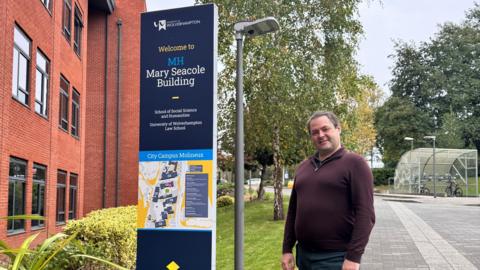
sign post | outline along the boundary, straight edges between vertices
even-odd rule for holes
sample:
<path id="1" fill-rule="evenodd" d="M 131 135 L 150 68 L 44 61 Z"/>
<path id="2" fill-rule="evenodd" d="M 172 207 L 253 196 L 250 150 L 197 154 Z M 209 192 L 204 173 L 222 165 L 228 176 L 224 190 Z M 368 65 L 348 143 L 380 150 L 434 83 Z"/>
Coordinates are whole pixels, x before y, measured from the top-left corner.
<path id="1" fill-rule="evenodd" d="M 210 4 L 191 7 L 143 13 L 141 19 L 141 75 L 140 98 L 140 137 L 137 230 L 137 269 L 215 269 L 216 190 L 216 82 L 217 32 L 217 9 L 215 5 Z"/>

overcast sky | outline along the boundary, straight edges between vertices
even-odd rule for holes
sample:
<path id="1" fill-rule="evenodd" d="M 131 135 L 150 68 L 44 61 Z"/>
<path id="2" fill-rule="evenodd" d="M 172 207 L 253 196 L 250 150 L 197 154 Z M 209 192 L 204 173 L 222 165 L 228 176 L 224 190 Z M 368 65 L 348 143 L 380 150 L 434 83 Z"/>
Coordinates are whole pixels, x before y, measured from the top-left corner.
<path id="1" fill-rule="evenodd" d="M 360 4 L 360 19 L 364 28 L 365 34 L 356 57 L 361 66 L 362 73 L 373 76 L 382 89 L 387 90 L 387 83 L 391 78 L 391 68 L 394 62 L 387 57 L 394 53 L 394 40 L 400 40 L 410 42 L 414 42 L 418 45 L 421 41 L 427 41 L 434 36 L 438 29 L 438 24 L 443 24 L 448 21 L 458 23 L 464 20 L 466 10 L 474 7 L 474 0 L 384 0 L 382 5 L 377 1 L 369 4 L 367 3 Z"/>
<path id="2" fill-rule="evenodd" d="M 372 76 L 382 89 L 388 93 L 388 82 L 391 78 L 391 68 L 394 62 L 387 57 L 394 52 L 393 46 L 395 40 L 401 40 L 409 42 L 414 42 L 418 45 L 422 41 L 428 41 L 438 30 L 438 25 L 449 21 L 457 23 L 461 22 L 465 16 L 465 11 L 473 7 L 475 1 L 471 0 L 383 0 L 383 5 L 377 0 L 370 0 L 369 3 L 362 3 L 360 6 L 360 19 L 364 28 L 365 33 L 360 45 L 358 53 L 356 57 L 361 66 L 361 72 Z M 173 1 L 161 0 L 146 0 L 148 12 L 149 11 L 193 5 L 194 0 L 177 0 Z"/>

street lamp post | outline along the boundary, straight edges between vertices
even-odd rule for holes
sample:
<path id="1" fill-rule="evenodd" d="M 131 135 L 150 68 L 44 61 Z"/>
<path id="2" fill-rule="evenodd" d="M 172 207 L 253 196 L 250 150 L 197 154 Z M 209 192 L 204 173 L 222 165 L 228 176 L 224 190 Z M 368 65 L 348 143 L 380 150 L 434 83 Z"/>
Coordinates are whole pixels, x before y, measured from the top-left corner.
<path id="1" fill-rule="evenodd" d="M 244 219 L 244 199 L 243 195 L 244 191 L 244 137 L 243 114 L 243 37 L 253 37 L 275 31 L 279 29 L 279 25 L 275 18 L 271 17 L 268 17 L 253 21 L 243 21 L 235 23 L 234 28 L 237 43 L 236 84 L 236 132 L 235 155 L 235 270 L 243 270 L 243 251 Z"/>
<path id="2" fill-rule="evenodd" d="M 411 192 L 411 186 L 413 182 L 413 177 L 412 162 L 412 158 L 413 144 L 414 138 L 410 137 L 405 137 L 404 140 L 406 141 L 410 141 L 411 145 L 411 149 L 409 155 L 409 161 L 410 175 L 410 179 L 409 192 Z M 420 192 L 420 180 L 419 178 L 418 189 L 419 194 Z"/>
<path id="3" fill-rule="evenodd" d="M 436 136 L 424 136 L 424 139 L 431 139 L 433 142 L 433 190 L 434 198 L 436 198 L 436 175 L 435 168 L 436 164 L 435 153 L 435 146 Z"/>

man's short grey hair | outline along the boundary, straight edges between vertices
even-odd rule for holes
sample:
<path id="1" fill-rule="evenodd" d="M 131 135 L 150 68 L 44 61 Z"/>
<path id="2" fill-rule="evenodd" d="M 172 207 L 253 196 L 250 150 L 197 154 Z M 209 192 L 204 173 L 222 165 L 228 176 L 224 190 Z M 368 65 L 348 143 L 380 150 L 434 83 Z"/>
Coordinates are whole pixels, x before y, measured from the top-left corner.
<path id="1" fill-rule="evenodd" d="M 340 124 L 340 123 L 337 116 L 332 112 L 328 111 L 318 111 L 312 114 L 307 122 L 307 127 L 309 134 L 311 133 L 310 130 L 310 123 L 315 119 L 320 117 L 325 116 L 328 118 L 335 128 L 338 128 Z"/>

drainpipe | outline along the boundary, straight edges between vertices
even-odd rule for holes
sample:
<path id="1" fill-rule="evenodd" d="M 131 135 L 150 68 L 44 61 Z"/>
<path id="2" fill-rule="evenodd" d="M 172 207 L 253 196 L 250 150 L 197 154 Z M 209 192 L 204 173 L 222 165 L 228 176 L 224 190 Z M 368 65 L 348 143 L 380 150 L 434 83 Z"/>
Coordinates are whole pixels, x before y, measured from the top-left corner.
<path id="1" fill-rule="evenodd" d="M 108 36 L 108 13 L 105 13 L 105 39 L 104 72 L 104 131 L 103 129 L 104 136 L 103 140 L 104 146 L 104 155 L 103 174 L 104 172 L 103 179 L 102 202 L 102 208 L 106 208 L 106 194 L 107 164 L 107 120 L 108 108 L 107 110 L 108 100 L 107 96 L 108 90 Z"/>
<path id="2" fill-rule="evenodd" d="M 121 91 L 121 73 L 120 75 L 121 69 L 121 41 L 122 35 L 121 37 L 122 20 L 118 18 L 117 23 L 117 29 L 118 33 L 117 38 L 117 75 L 117 105 L 116 116 L 117 120 L 116 129 L 116 177 L 115 188 L 116 186 L 115 193 L 115 206 L 119 206 L 119 195 L 120 189 L 119 180 L 120 172 L 119 166 L 120 152 L 119 154 L 120 148 L 120 125 L 121 121 L 120 116 L 120 107 L 121 101 L 120 97 Z"/>

